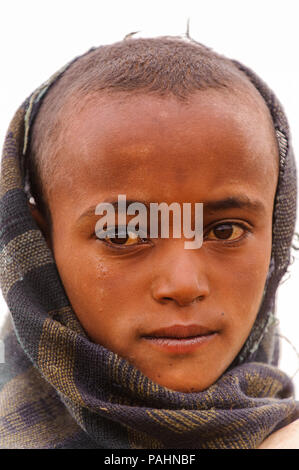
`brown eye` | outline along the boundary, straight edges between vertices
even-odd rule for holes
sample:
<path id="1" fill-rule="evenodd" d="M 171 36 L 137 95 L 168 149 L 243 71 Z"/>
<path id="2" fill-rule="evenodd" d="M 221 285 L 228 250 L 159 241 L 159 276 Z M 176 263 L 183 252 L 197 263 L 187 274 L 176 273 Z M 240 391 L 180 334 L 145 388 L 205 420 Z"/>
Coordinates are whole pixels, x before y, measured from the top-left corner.
<path id="1" fill-rule="evenodd" d="M 118 236 L 124 233 L 122 231 L 118 231 L 118 232 L 115 237 L 111 237 L 107 236 L 105 240 L 110 244 L 127 246 L 132 245 L 136 245 L 140 243 L 143 239 L 142 239 L 135 233 L 131 231 L 126 230 L 125 237 Z"/>
<path id="2" fill-rule="evenodd" d="M 212 228 L 208 234 L 207 239 L 218 240 L 228 240 L 230 241 L 235 240 L 241 237 L 244 233 L 244 228 L 243 228 L 239 225 L 232 223 L 224 223 L 216 226 Z"/>

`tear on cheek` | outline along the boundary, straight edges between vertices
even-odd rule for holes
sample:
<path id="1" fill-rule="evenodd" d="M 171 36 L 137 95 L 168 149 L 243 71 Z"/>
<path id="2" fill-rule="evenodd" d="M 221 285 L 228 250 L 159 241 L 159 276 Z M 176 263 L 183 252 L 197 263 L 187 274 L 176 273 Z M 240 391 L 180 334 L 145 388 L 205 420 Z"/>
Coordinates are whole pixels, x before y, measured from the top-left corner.
<path id="1" fill-rule="evenodd" d="M 107 266 L 103 263 L 99 263 L 97 266 L 97 270 L 100 278 L 101 277 L 106 276 L 108 274 L 108 270 Z"/>

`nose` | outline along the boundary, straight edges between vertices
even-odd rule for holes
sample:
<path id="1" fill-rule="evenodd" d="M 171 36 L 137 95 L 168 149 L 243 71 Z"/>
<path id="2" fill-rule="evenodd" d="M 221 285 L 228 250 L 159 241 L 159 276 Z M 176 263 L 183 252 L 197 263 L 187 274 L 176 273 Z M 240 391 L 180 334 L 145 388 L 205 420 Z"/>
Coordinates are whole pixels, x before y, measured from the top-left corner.
<path id="1" fill-rule="evenodd" d="M 159 266 L 156 272 L 156 275 L 152 283 L 152 297 L 160 303 L 164 303 L 173 302 L 179 306 L 187 306 L 198 301 L 203 301 L 210 293 L 210 288 L 205 265 L 203 258 L 199 253 L 198 249 L 192 250 L 187 250 L 182 247 L 178 248 L 170 255 L 160 260 Z"/>

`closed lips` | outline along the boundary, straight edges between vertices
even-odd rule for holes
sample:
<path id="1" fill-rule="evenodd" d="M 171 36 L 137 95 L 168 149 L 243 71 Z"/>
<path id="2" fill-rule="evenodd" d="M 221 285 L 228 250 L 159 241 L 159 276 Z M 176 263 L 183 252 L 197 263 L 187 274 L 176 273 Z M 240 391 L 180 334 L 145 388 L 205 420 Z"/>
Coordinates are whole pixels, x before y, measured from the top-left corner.
<path id="1" fill-rule="evenodd" d="M 212 334 L 216 332 L 216 331 L 206 327 L 199 325 L 193 324 L 191 325 L 174 325 L 167 327 L 162 328 L 153 331 L 148 334 L 144 335 L 144 337 L 149 338 L 164 338 L 183 339 L 192 338 L 200 336 L 207 336 Z"/>
<path id="2" fill-rule="evenodd" d="M 180 325 L 176 324 L 153 331 L 148 334 L 143 336 L 143 339 L 151 346 L 164 353 L 174 355 L 179 355 L 179 356 L 192 354 L 198 350 L 196 349 L 207 346 L 217 335 L 217 331 L 211 329 L 200 325 Z"/>

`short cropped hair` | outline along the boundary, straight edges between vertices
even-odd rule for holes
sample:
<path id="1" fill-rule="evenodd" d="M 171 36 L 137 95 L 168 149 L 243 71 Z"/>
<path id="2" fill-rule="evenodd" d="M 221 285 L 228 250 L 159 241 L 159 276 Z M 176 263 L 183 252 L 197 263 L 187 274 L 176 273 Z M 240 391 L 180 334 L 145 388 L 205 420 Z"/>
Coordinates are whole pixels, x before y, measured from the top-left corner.
<path id="1" fill-rule="evenodd" d="M 211 49 L 193 40 L 177 37 L 139 38 L 134 37 L 109 45 L 104 45 L 92 50 L 78 59 L 68 68 L 47 93 L 35 120 L 31 134 L 28 156 L 28 167 L 31 192 L 37 206 L 51 227 L 51 216 L 48 201 L 49 189 L 55 179 L 55 169 L 59 168 L 59 163 L 55 157 L 59 144 L 59 134 L 62 127 L 63 107 L 70 98 L 86 96 L 92 93 L 112 93 L 117 92 L 154 94 L 162 96 L 174 96 L 179 100 L 186 101 L 196 91 L 211 88 L 232 88 L 242 81 L 250 82 L 247 76 L 229 59 L 215 52 Z"/>

